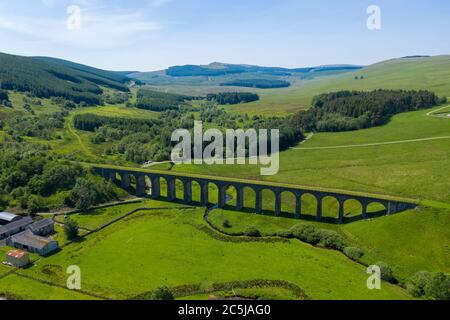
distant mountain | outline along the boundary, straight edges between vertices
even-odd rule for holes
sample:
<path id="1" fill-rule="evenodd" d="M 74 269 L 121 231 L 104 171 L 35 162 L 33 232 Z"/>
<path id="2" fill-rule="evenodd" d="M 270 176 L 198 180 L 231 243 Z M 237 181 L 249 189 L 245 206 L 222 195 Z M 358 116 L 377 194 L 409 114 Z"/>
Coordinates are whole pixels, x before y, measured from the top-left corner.
<path id="1" fill-rule="evenodd" d="M 300 79 L 310 79 L 319 76 L 326 76 L 363 69 L 363 66 L 349 65 L 333 65 L 313 67 L 299 68 L 266 67 L 253 65 L 237 64 L 231 64 L 215 62 L 208 65 L 192 65 L 174 66 L 164 70 L 149 72 L 139 72 L 128 74 L 127 76 L 137 79 L 148 84 L 159 86 L 170 85 L 209 86 L 215 86 L 232 81 L 249 79 L 258 80 L 286 80 L 286 78 L 293 77 Z"/>
<path id="2" fill-rule="evenodd" d="M 289 76 L 295 73 L 308 73 L 312 72 L 335 71 L 355 70 L 363 68 L 361 66 L 347 65 L 338 65 L 314 67 L 288 69 L 290 68 L 272 67 L 264 67 L 252 65 L 244 65 L 228 64 L 216 62 L 205 66 L 188 65 L 171 67 L 166 70 L 166 75 L 174 77 L 203 76 L 219 76 L 232 74 L 249 73 L 258 73 L 279 76 Z"/>
<path id="3" fill-rule="evenodd" d="M 125 76 L 112 72 L 98 69 L 67 61 L 53 58 L 41 57 L 25 57 L 0 53 L 0 88 L 7 90 L 16 90 L 22 92 L 29 92 L 35 96 L 43 98 L 56 97 L 61 97 L 78 103 L 83 102 L 90 104 L 97 104 L 101 102 L 101 95 L 103 91 L 101 86 L 125 92 L 129 91 L 126 83 L 131 80 Z"/>

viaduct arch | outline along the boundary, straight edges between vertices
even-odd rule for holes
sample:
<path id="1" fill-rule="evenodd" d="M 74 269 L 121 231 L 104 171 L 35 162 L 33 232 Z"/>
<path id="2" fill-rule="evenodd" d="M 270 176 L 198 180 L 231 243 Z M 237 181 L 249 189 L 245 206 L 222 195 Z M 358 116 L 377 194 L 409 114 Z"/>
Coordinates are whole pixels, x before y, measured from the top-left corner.
<path id="1" fill-rule="evenodd" d="M 167 201 L 177 201 L 176 182 L 181 181 L 183 185 L 183 203 L 191 204 L 193 199 L 192 186 L 196 182 L 200 187 L 200 202 L 201 206 L 209 205 L 211 197 L 209 186 L 214 184 L 218 189 L 217 200 L 217 206 L 222 209 L 227 203 L 227 190 L 232 186 L 236 191 L 236 211 L 244 210 L 245 188 L 251 188 L 256 195 L 255 204 L 255 212 L 260 215 L 263 211 L 263 199 L 262 195 L 264 190 L 269 190 L 275 194 L 274 212 L 275 216 L 280 216 L 282 212 L 282 193 L 292 193 L 295 197 L 295 218 L 301 219 L 303 214 L 302 205 L 302 196 L 311 194 L 317 201 L 317 209 L 315 213 L 316 221 L 323 221 L 323 199 L 330 197 L 336 199 L 338 203 L 338 223 L 344 223 L 344 211 L 345 203 L 349 200 L 354 200 L 360 203 L 362 209 L 361 218 L 366 220 L 369 204 L 378 203 L 386 207 L 386 214 L 390 215 L 415 208 L 417 206 L 414 202 L 400 201 L 389 197 L 377 196 L 368 196 L 315 190 L 292 186 L 284 186 L 261 182 L 256 182 L 219 178 L 214 178 L 157 172 L 143 171 L 130 169 L 98 167 L 93 167 L 94 172 L 100 175 L 107 180 L 118 183 L 125 189 L 130 189 L 134 178 L 135 184 L 136 197 L 150 196 L 154 199 L 161 199 L 161 180 L 165 179 L 167 187 Z M 150 180 L 150 186 L 146 182 Z"/>

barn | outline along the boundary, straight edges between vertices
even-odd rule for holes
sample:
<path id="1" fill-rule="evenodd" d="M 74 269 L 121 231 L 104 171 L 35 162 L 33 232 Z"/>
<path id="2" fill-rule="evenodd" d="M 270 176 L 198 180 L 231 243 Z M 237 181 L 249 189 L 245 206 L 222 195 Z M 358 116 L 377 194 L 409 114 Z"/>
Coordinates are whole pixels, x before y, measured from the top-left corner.
<path id="1" fill-rule="evenodd" d="M 0 212 L 0 225 L 5 225 L 19 220 L 23 217 L 7 212 Z"/>

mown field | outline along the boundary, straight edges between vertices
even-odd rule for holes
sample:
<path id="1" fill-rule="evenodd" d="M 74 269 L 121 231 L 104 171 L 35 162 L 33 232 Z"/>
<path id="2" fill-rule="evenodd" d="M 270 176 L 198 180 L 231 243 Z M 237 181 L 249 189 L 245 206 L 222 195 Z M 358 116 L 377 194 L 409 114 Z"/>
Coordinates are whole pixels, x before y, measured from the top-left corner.
<path id="1" fill-rule="evenodd" d="M 139 294 L 150 291 L 161 285 L 173 287 L 191 284 L 200 284 L 206 288 L 217 282 L 260 279 L 289 281 L 301 287 L 310 298 L 319 299 L 404 299 L 409 297 L 403 289 L 383 282 L 382 290 L 369 291 L 366 286 L 365 268 L 337 252 L 312 247 L 297 241 L 291 241 L 271 243 L 259 242 L 229 242 L 217 239 L 204 232 L 203 209 L 149 211 L 138 213 L 130 217 L 63 249 L 60 253 L 38 261 L 33 267 L 18 272 L 38 278 L 48 280 L 55 284 L 64 284 L 66 277 L 64 270 L 70 265 L 79 265 L 82 271 L 82 287 L 85 291 L 120 299 L 132 298 Z"/>

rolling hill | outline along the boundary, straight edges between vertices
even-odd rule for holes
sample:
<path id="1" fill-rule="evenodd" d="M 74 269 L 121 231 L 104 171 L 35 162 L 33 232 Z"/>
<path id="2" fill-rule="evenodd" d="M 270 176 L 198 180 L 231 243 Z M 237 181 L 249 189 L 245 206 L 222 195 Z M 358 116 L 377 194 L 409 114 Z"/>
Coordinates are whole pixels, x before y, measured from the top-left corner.
<path id="1" fill-rule="evenodd" d="M 306 81 L 296 81 L 290 88 L 279 90 L 261 90 L 257 92 L 261 97 L 260 101 L 244 105 L 240 105 L 233 107 L 235 111 L 253 114 L 281 114 L 292 113 L 304 109 L 308 109 L 311 105 L 313 97 L 319 94 L 343 90 L 352 90 L 367 91 L 381 89 L 430 90 L 441 96 L 450 96 L 450 54 L 432 57 L 407 57 L 380 62 L 359 70 L 329 77 L 321 77 Z"/>
<path id="2" fill-rule="evenodd" d="M 342 73 L 361 69 L 361 66 L 347 65 L 335 65 L 314 67 L 298 68 L 265 67 L 253 65 L 233 64 L 215 62 L 208 65 L 192 65 L 174 66 L 170 67 L 166 70 L 151 72 L 142 72 L 132 73 L 127 76 L 138 79 L 148 84 L 155 85 L 193 85 L 191 86 L 218 85 L 232 81 L 249 79 L 272 80 L 285 80 L 291 78 L 309 78 L 318 76 Z"/>
<path id="3" fill-rule="evenodd" d="M 35 59 L 51 63 L 57 64 L 63 66 L 86 73 L 91 74 L 95 76 L 111 80 L 116 82 L 125 83 L 129 82 L 131 80 L 125 75 L 132 72 L 122 72 L 108 71 L 88 66 L 70 61 L 56 58 L 48 57 L 32 57 Z"/>
<path id="4" fill-rule="evenodd" d="M 50 58 L 39 58 L 25 57 L 0 53 L 0 88 L 6 90 L 13 90 L 21 92 L 28 92 L 39 98 L 61 97 L 78 103 L 83 102 L 89 104 L 99 104 L 101 100 L 99 95 L 103 93 L 101 86 L 125 92 L 129 91 L 126 83 L 128 79 L 118 74 L 81 65 L 66 61 Z"/>

